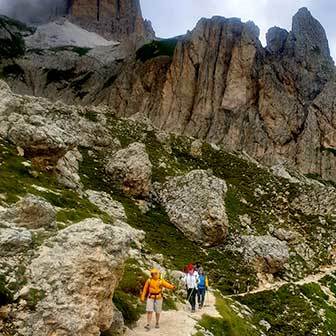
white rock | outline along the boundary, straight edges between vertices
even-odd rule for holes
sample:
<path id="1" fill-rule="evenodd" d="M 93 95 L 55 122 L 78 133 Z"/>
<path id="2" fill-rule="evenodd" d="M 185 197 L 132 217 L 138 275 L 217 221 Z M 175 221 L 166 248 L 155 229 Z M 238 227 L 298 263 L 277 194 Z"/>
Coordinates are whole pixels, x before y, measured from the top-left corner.
<path id="1" fill-rule="evenodd" d="M 120 202 L 116 201 L 112 198 L 112 196 L 105 192 L 101 192 L 92 190 L 87 190 L 86 193 L 90 202 L 97 206 L 102 212 L 105 212 L 113 218 L 116 219 L 125 220 L 126 222 L 127 218 L 123 205 Z"/>
<path id="2" fill-rule="evenodd" d="M 148 196 L 151 186 L 152 165 L 147 154 L 145 145 L 141 143 L 131 143 L 128 147 L 117 152 L 110 158 L 106 166 L 107 173 L 116 181 L 122 181 L 123 192 L 136 196 Z"/>
<path id="3" fill-rule="evenodd" d="M 18 253 L 30 247 L 32 243 L 32 235 L 30 231 L 24 229 L 16 228 L 0 228 L 0 256 L 6 256 Z"/>
<path id="4" fill-rule="evenodd" d="M 32 35 L 25 38 L 25 41 L 28 48 L 33 49 L 42 49 L 59 47 L 72 46 L 92 48 L 99 46 L 110 46 L 120 44 L 114 41 L 109 41 L 97 34 L 86 30 L 64 19 L 59 19 L 59 20 L 38 26 L 36 32 Z"/>
<path id="5" fill-rule="evenodd" d="M 101 331 L 109 329 L 114 317 L 112 298 L 115 289 L 122 275 L 124 261 L 128 256 L 131 237 L 126 230 L 105 224 L 99 219 L 88 219 L 80 223 L 71 226 L 59 232 L 57 236 L 51 238 L 38 250 L 37 256 L 27 268 L 28 280 L 28 287 L 33 288 L 39 293 L 40 300 L 37 304 L 35 311 L 31 313 L 23 323 L 25 328 L 22 328 L 24 336 L 41 335 L 68 335 L 99 336 Z"/>
<path id="6" fill-rule="evenodd" d="M 157 190 L 160 201 L 166 210 L 171 222 L 190 239 L 205 245 L 214 245 L 222 243 L 227 234 L 229 224 L 225 207 L 225 199 L 227 188 L 225 181 L 214 176 L 209 172 L 202 170 L 195 170 L 184 176 L 181 176 L 169 178 L 167 182 Z"/>
<path id="7" fill-rule="evenodd" d="M 10 223 L 14 223 L 17 227 L 25 227 L 31 229 L 46 228 L 46 229 L 54 227 L 56 224 L 56 211 L 54 207 L 44 199 L 40 197 L 33 195 L 28 195 L 22 199 L 15 204 L 4 212 L 0 213 L 0 218 Z"/>
<path id="8" fill-rule="evenodd" d="M 58 161 L 56 166 L 58 178 L 59 183 L 60 183 L 66 187 L 72 189 L 79 189 L 81 186 L 79 172 L 79 162 L 82 161 L 82 156 L 76 147 L 75 149 L 69 151 L 62 157 Z"/>

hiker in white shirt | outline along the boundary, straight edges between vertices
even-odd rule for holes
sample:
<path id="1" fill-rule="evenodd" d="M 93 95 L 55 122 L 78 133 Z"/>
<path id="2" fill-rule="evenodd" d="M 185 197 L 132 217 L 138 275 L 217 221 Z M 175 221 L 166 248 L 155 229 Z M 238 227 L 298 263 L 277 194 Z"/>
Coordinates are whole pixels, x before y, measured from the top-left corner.
<path id="1" fill-rule="evenodd" d="M 184 281 L 186 285 L 187 289 L 187 297 L 189 302 L 191 306 L 192 312 L 195 312 L 197 288 L 199 279 L 198 273 L 195 271 L 193 266 L 189 266 L 186 274 L 184 278 Z"/>

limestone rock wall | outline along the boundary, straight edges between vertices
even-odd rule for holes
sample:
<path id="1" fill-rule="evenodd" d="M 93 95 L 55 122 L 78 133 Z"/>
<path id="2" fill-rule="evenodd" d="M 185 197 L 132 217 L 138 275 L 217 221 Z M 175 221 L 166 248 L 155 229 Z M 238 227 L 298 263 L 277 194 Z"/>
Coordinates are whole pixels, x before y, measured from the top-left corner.
<path id="1" fill-rule="evenodd" d="M 143 19 L 139 0 L 94 0 L 90 1 L 86 0 L 73 0 L 69 9 L 70 18 L 81 26 L 91 31 L 94 31 L 107 38 L 120 39 L 133 35 L 146 38 L 154 37 L 154 32 L 149 21 Z"/>
<path id="2" fill-rule="evenodd" d="M 275 27 L 270 29 L 267 35 L 267 47 L 263 48 L 259 40 L 259 29 L 251 22 L 243 23 L 238 19 L 227 19 L 220 17 L 209 19 L 201 19 L 194 30 L 186 34 L 177 44 L 174 55 L 166 73 L 160 77 L 164 81 L 155 87 L 151 86 L 151 98 L 138 89 L 140 80 L 129 75 L 129 67 L 125 67 L 118 79 L 111 88 L 108 103 L 114 105 L 119 116 L 129 116 L 142 111 L 161 129 L 199 138 L 215 143 L 221 143 L 229 150 L 245 151 L 264 164 L 272 165 L 284 162 L 299 169 L 304 173 L 319 174 L 325 179 L 336 180 L 336 158 L 335 153 L 336 137 L 335 111 L 333 107 L 333 87 L 335 87 L 335 70 L 324 29 L 306 8 L 302 8 L 293 18 L 293 23 L 291 32 Z M 159 66 L 160 58 L 154 58 L 137 67 L 138 75 L 151 63 L 151 69 L 155 69 L 155 61 Z M 123 104 L 113 104 L 126 86 L 132 90 L 132 96 L 123 95 Z"/>

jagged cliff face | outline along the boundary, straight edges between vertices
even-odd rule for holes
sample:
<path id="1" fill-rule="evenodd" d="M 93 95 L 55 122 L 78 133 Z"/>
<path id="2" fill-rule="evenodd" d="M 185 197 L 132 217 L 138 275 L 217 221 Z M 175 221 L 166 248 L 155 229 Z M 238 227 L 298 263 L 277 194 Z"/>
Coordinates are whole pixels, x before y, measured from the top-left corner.
<path id="1" fill-rule="evenodd" d="M 259 40 L 259 29 L 251 22 L 243 23 L 238 19 L 227 19 L 220 17 L 201 19 L 193 31 L 176 40 L 176 47 L 169 41 L 158 41 L 143 47 L 134 55 L 115 49 L 105 51 L 108 61 L 101 62 L 101 55 L 105 58 L 104 51 L 99 51 L 100 57 L 94 49 L 86 55 L 75 55 L 64 52 L 60 58 L 55 52 L 42 55 L 31 54 L 16 61 L 20 68 L 6 76 L 13 89 L 19 92 L 48 97 L 53 100 L 60 99 L 68 103 L 97 104 L 106 104 L 113 108 L 118 116 L 129 116 L 140 114 L 147 117 L 159 128 L 221 144 L 228 150 L 246 152 L 264 164 L 272 165 L 283 162 L 300 169 L 304 174 L 319 174 L 325 179 L 336 180 L 336 124 L 334 94 L 336 84 L 334 67 L 324 29 L 308 10 L 303 8 L 294 17 L 291 32 L 277 27 L 271 28 L 267 35 L 267 47 L 263 47 Z M 118 26 L 127 29 L 125 14 L 134 13 L 133 19 L 141 14 L 138 2 L 123 2 L 123 7 L 99 1 L 100 8 L 107 8 L 105 14 L 99 13 L 99 18 L 118 16 L 121 24 L 124 17 L 126 23 Z M 88 22 L 92 22 L 97 13 L 97 3 L 80 6 L 78 1 L 72 8 L 77 18 L 93 15 Z M 138 27 L 132 20 L 134 30 Z"/>
<path id="2" fill-rule="evenodd" d="M 93 1 L 83 0 L 74 0 L 69 5 L 69 14 L 72 21 L 89 30 L 90 31 L 94 31 L 107 38 L 111 39 L 122 39 L 133 35 L 145 38 L 154 38 L 155 35 L 150 22 L 143 19 L 140 6 L 139 0 L 97 0 Z"/>
<path id="3" fill-rule="evenodd" d="M 259 29 L 251 22 L 245 24 L 236 19 L 226 19 L 219 17 L 201 20 L 193 31 L 187 34 L 177 46 L 160 93 L 161 99 L 154 102 L 146 112 L 156 125 L 164 129 L 224 144 L 230 150 L 244 150 L 262 162 L 269 164 L 285 161 L 301 169 L 303 173 L 317 173 L 328 179 L 336 179 L 336 159 L 335 155 L 336 139 L 334 100 L 335 72 L 324 29 L 311 15 L 307 9 L 301 9 L 294 17 L 291 33 L 279 28 L 271 28 L 267 35 L 267 47 L 263 48 L 259 40 Z M 142 105 L 149 106 L 147 99 L 143 100 L 143 104 L 128 104 L 140 90 L 136 87 L 131 97 L 123 96 L 124 104 L 114 105 L 119 114 L 128 116 L 143 110 Z M 120 88 L 125 86 L 124 76 L 121 81 L 116 83 L 109 98 L 109 104 L 120 99 Z M 137 81 L 133 80 L 129 87 L 137 86 Z"/>

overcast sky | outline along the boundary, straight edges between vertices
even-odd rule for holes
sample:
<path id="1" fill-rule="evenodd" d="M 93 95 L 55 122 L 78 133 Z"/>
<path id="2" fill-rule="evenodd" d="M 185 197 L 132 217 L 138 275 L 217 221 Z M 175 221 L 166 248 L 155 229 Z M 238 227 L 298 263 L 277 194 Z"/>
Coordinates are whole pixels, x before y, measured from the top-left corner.
<path id="1" fill-rule="evenodd" d="M 140 0 L 141 2 L 144 17 L 150 19 L 158 37 L 169 37 L 183 34 L 189 29 L 190 31 L 201 17 L 210 17 L 214 15 L 218 15 L 226 17 L 239 17 L 244 21 L 252 20 L 258 25 L 261 31 L 261 39 L 264 45 L 266 31 L 273 26 L 278 26 L 290 30 L 292 17 L 300 7 L 307 7 L 312 13 L 322 24 L 326 30 L 328 37 L 331 51 L 335 60 L 336 58 L 336 0 Z"/>

